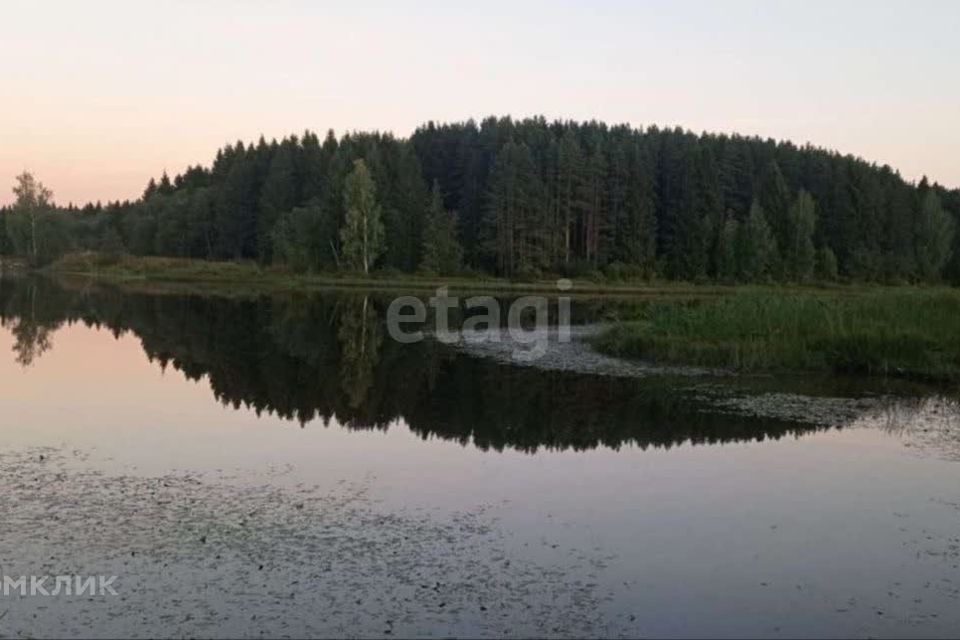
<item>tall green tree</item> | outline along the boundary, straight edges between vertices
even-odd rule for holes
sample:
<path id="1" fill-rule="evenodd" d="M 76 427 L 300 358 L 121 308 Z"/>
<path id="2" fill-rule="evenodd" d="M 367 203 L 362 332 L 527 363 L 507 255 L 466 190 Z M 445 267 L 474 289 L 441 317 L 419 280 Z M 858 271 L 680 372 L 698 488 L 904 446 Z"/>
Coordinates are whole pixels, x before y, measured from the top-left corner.
<path id="1" fill-rule="evenodd" d="M 568 128 L 562 136 L 559 143 L 555 195 L 557 223 L 560 229 L 563 266 L 569 267 L 573 258 L 575 225 L 581 211 L 585 208 L 582 199 L 586 179 L 582 150 L 574 132 Z"/>
<path id="2" fill-rule="evenodd" d="M 219 258 L 231 259 L 252 258 L 256 255 L 257 166 L 253 149 L 248 150 L 239 141 L 227 157 L 223 182 L 218 191 L 215 212 L 217 231 L 217 253 Z"/>
<path id="3" fill-rule="evenodd" d="M 811 195 L 804 190 L 800 190 L 786 212 L 782 240 L 780 247 L 784 275 L 786 279 L 797 282 L 805 282 L 813 276 L 816 263 L 816 253 L 813 239 L 816 225 L 816 215 L 815 204 Z"/>
<path id="4" fill-rule="evenodd" d="M 934 191 L 930 189 L 924 197 L 917 226 L 916 245 L 917 263 L 922 277 L 929 281 L 935 281 L 939 279 L 945 266 L 950 258 L 955 230 L 954 220 L 942 207 L 940 199 Z"/>
<path id="5" fill-rule="evenodd" d="M 426 212 L 430 204 L 430 194 L 425 185 L 418 159 L 412 146 L 406 142 L 391 141 L 387 145 L 387 169 L 383 180 L 388 187 L 381 192 L 384 202 L 383 218 L 386 236 L 386 250 L 383 261 L 385 266 L 406 271 L 413 271 L 420 263 Z"/>
<path id="6" fill-rule="evenodd" d="M 767 166 L 761 184 L 759 198 L 759 203 L 765 214 L 777 246 L 779 250 L 770 267 L 772 273 L 778 280 L 788 276 L 785 255 L 791 252 L 787 247 L 794 241 L 797 230 L 790 217 L 791 213 L 790 209 L 791 203 L 790 193 L 777 160 L 771 160 Z"/>
<path id="7" fill-rule="evenodd" d="M 652 171 L 646 152 L 637 145 L 632 151 L 632 164 L 627 186 L 622 219 L 618 229 L 618 245 L 615 258 L 626 264 L 638 267 L 650 274 L 654 271 L 656 260 L 656 245 L 657 223 L 652 181 Z"/>
<path id="8" fill-rule="evenodd" d="M 11 243 L 13 252 L 29 259 L 31 263 L 38 264 L 52 259 L 66 242 L 53 211 L 52 191 L 47 188 L 29 172 L 25 172 L 15 177 L 16 183 L 12 190 L 16 198 L 7 220 L 6 231 Z"/>
<path id="9" fill-rule="evenodd" d="M 257 249 L 258 257 L 261 262 L 269 263 L 272 258 L 272 230 L 281 213 L 291 210 L 299 201 L 299 190 L 297 167 L 298 142 L 295 137 L 282 141 L 273 156 L 261 191 L 257 221 Z"/>
<path id="10" fill-rule="evenodd" d="M 340 232 L 342 260 L 344 265 L 352 270 L 368 273 L 385 248 L 383 224 L 381 218 L 381 207 L 377 200 L 376 186 L 364 160 L 354 160 L 353 169 L 346 177 L 344 185 L 344 206 L 345 212 L 344 223 Z"/>
<path id="11" fill-rule="evenodd" d="M 761 282 L 767 280 L 771 275 L 771 269 L 777 258 L 777 252 L 776 243 L 765 213 L 759 203 L 755 201 L 750 210 L 748 217 L 738 228 L 737 245 L 737 260 L 740 279 L 746 282 Z"/>
<path id="12" fill-rule="evenodd" d="M 430 207 L 427 214 L 426 223 L 423 234 L 423 244 L 420 268 L 426 271 L 441 274 L 455 273 L 461 266 L 463 252 L 457 237 L 456 220 L 454 216 L 444 208 L 443 201 L 438 182 L 434 182 Z"/>
<path id="13" fill-rule="evenodd" d="M 542 189 L 530 149 L 527 145 L 510 142 L 506 144 L 497 157 L 491 176 L 491 185 L 488 216 L 486 221 L 484 238 L 487 250 L 495 256 L 498 272 L 509 276 L 528 271 L 543 268 L 546 264 L 545 243 L 542 212 Z"/>

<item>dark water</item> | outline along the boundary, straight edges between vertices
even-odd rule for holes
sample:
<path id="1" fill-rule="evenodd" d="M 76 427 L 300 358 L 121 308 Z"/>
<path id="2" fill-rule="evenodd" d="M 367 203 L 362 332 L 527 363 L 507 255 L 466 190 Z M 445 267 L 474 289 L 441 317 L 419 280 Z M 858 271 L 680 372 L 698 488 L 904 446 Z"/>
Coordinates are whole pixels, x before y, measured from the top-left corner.
<path id="1" fill-rule="evenodd" d="M 91 635 L 363 635 L 942 636 L 960 634 L 960 421 L 951 391 L 877 380 L 655 375 L 609 365 L 602 375 L 577 372 L 582 351 L 556 352 L 551 366 L 517 366 L 484 352 L 430 340 L 404 346 L 390 339 L 382 318 L 393 294 L 351 291 L 263 296 L 193 295 L 21 278 L 0 283 L 0 417 L 5 535 L 0 538 L 0 564 L 5 575 L 116 574 L 121 587 L 118 599 L 0 597 L 0 636 Z M 572 305 L 575 323 L 599 322 L 625 312 L 620 302 L 580 300 Z"/>

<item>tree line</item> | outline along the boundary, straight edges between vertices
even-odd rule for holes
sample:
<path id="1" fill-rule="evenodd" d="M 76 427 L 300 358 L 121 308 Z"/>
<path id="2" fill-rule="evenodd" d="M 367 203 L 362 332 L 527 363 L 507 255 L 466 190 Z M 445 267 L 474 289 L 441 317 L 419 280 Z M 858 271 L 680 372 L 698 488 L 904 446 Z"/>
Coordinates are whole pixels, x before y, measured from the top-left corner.
<path id="1" fill-rule="evenodd" d="M 297 271 L 424 271 L 433 273 L 482 272 L 517 278 L 554 274 L 612 278 L 662 278 L 732 282 L 796 282 L 843 279 L 891 282 L 960 281 L 960 192 L 923 180 L 913 185 L 891 168 L 814 147 L 758 138 L 598 123 L 490 117 L 481 122 L 427 123 L 406 140 L 378 132 L 320 136 L 310 131 L 278 141 L 238 142 L 220 149 L 210 167 L 195 166 L 172 178 L 165 174 L 150 183 L 137 201 L 56 208 L 49 192 L 28 173 L 17 178 L 17 203 L 0 214 L 0 251 L 44 263 L 69 250 L 95 250 L 107 254 L 162 255 L 214 260 L 255 260 L 263 264 L 282 264 Z"/>

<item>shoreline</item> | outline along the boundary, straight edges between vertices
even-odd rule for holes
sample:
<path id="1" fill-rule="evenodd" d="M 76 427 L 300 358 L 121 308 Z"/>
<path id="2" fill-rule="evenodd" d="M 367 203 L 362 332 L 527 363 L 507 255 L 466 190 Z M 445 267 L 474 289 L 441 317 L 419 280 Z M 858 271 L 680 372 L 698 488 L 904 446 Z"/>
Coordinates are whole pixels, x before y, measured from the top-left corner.
<path id="1" fill-rule="evenodd" d="M 146 256 L 125 256 L 113 258 L 97 254 L 68 254 L 56 262 L 36 271 L 60 277 L 83 277 L 115 283 L 143 282 L 200 286 L 214 288 L 236 288 L 240 286 L 260 292 L 281 291 L 305 291 L 336 288 L 370 289 L 408 291 L 433 291 L 442 287 L 459 292 L 488 292 L 510 294 L 560 293 L 557 283 L 563 276 L 547 277 L 533 281 L 518 281 L 490 276 L 474 275 L 443 276 L 413 273 L 383 272 L 360 274 L 331 272 L 325 273 L 298 274 L 279 267 L 264 267 L 252 262 L 228 262 Z M 762 285 L 704 284 L 676 281 L 632 281 L 602 282 L 581 278 L 571 278 L 572 287 L 562 292 L 572 297 L 640 298 L 666 296 L 688 296 L 695 297 L 722 296 L 745 290 L 777 292 L 842 293 L 856 294 L 866 290 L 885 288 L 879 285 L 817 284 L 793 285 Z"/>

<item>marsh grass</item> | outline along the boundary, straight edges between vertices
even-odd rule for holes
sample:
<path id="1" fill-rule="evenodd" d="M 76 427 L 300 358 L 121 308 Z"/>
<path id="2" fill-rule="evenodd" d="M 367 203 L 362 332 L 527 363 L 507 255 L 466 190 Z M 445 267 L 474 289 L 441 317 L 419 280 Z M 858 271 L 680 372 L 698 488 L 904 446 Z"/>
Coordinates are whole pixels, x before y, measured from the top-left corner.
<path id="1" fill-rule="evenodd" d="M 901 289 L 869 289 L 848 294 L 829 292 L 821 294 L 797 293 L 747 292 L 721 298 L 682 302 L 651 302 L 639 309 L 636 320 L 619 323 L 595 339 L 595 346 L 605 353 L 672 363 L 731 368 L 743 371 L 814 370 L 873 373 L 927 379 L 960 379 L 960 292 L 946 289 Z"/>

